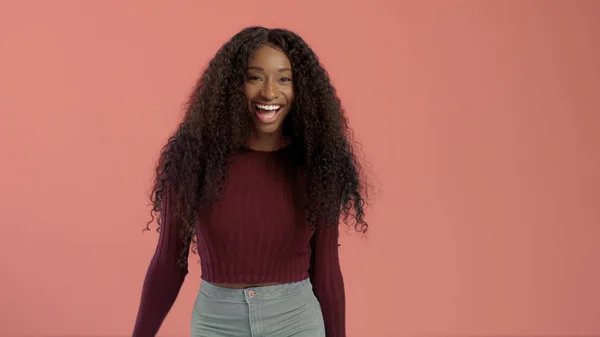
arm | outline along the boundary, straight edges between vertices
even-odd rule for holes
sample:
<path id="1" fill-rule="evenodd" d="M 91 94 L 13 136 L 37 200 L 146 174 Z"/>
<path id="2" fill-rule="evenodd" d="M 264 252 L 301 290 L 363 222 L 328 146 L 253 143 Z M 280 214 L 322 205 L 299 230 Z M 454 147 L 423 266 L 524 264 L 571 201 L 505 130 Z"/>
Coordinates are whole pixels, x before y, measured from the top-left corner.
<path id="1" fill-rule="evenodd" d="M 310 275 L 311 281 L 315 295 L 319 301 L 322 309 L 326 333 L 327 337 L 346 337 L 345 322 L 345 292 L 343 278 L 339 261 L 338 250 L 338 244 L 339 230 L 338 226 L 320 226 L 316 230 L 312 240 L 312 261 L 310 269 Z"/>
<path id="2" fill-rule="evenodd" d="M 180 290 L 184 280 L 188 272 L 187 265 L 181 266 L 178 262 L 182 249 L 189 246 L 179 237 L 180 224 L 174 218 L 170 208 L 170 201 L 167 194 L 165 194 L 163 210 L 161 214 L 162 218 L 161 229 L 156 249 L 147 271 L 143 286 L 140 304 L 134 329 L 133 337 L 154 337 L 158 331 L 164 319 L 170 310 Z"/>

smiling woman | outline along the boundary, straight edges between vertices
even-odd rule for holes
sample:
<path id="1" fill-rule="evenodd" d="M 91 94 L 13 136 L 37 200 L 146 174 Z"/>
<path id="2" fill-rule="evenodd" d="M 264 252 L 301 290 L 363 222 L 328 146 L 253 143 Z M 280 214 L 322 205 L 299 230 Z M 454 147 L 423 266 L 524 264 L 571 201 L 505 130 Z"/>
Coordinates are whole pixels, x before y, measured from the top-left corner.
<path id="1" fill-rule="evenodd" d="M 151 201 L 160 232 L 158 245 L 148 268 L 133 337 L 155 336 L 176 298 L 186 275 L 190 244 L 200 254 L 202 281 L 193 310 L 191 336 L 323 336 L 334 337 L 345 336 L 345 290 L 338 254 L 339 221 L 341 216 L 359 232 L 365 232 L 363 189 L 365 185 L 355 156 L 346 118 L 326 72 L 309 46 L 297 35 L 289 30 L 251 27 L 238 33 L 217 52 L 192 93 L 185 118 L 163 149 L 157 168 Z"/>

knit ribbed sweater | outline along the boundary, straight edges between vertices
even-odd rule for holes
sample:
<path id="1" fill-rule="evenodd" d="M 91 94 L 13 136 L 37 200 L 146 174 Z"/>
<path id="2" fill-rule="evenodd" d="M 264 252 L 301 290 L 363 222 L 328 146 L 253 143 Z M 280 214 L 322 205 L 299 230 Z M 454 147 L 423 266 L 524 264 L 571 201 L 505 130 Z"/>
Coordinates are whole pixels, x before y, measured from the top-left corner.
<path id="1" fill-rule="evenodd" d="M 277 151 L 267 152 L 244 149 L 235 155 L 230 162 L 226 182 L 220 197 L 209 210 L 202 210 L 196 228 L 202 280 L 213 283 L 241 283 L 298 282 L 310 277 L 315 295 L 321 304 L 327 337 L 345 337 L 345 290 L 338 255 L 338 240 L 339 232 L 337 226 L 319 226 L 315 228 L 307 223 L 307 216 L 305 208 L 306 197 L 301 191 L 292 150 L 288 147 Z M 179 223 L 171 219 L 166 197 L 163 221 L 156 249 L 149 265 L 143 285 L 140 305 L 133 333 L 133 337 L 154 337 L 177 297 L 188 271 L 187 267 L 177 263 L 184 244 L 179 235 Z"/>

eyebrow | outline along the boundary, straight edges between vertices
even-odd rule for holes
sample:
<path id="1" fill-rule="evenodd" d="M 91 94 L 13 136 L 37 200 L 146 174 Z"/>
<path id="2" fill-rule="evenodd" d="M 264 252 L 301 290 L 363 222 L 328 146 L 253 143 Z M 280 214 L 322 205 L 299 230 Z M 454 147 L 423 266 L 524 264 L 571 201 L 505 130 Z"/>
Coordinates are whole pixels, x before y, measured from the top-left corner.
<path id="1" fill-rule="evenodd" d="M 249 69 L 248 70 L 252 69 L 260 71 L 264 71 L 265 70 L 261 67 L 257 66 L 251 66 L 247 68 Z M 293 71 L 289 68 L 281 68 L 277 70 L 279 71 L 277 72 Z"/>

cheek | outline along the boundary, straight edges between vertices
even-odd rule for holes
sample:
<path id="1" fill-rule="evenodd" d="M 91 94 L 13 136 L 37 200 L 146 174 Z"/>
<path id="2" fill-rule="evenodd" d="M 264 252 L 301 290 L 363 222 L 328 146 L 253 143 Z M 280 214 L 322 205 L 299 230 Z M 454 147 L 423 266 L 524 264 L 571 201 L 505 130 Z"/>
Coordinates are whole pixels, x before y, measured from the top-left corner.
<path id="1" fill-rule="evenodd" d="M 245 85 L 244 86 L 244 93 L 245 97 L 247 100 L 251 100 L 255 95 L 251 86 Z"/>
<path id="2" fill-rule="evenodd" d="M 286 90 L 281 91 L 284 93 L 284 94 L 289 104 L 291 104 L 293 101 L 295 97 L 294 90 L 293 88 L 290 88 Z"/>

